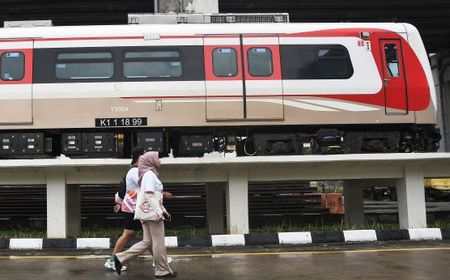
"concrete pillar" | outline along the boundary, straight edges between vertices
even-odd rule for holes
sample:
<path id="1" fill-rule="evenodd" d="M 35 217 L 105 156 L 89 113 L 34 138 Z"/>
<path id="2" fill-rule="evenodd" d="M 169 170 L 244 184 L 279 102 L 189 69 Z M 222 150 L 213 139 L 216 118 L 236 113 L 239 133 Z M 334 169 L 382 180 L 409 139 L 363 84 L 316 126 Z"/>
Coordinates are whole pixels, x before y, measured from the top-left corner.
<path id="1" fill-rule="evenodd" d="M 403 177 L 396 182 L 396 186 L 398 205 L 400 228 L 404 229 L 411 228 L 427 228 L 425 198 L 424 181 L 424 177 L 421 166 L 408 166 L 404 168 Z"/>
<path id="2" fill-rule="evenodd" d="M 67 210 L 66 189 L 67 189 L 64 171 L 58 171 L 48 170 L 47 173 L 47 235 L 48 238 L 67 238 L 67 215 L 66 217 Z"/>
<path id="3" fill-rule="evenodd" d="M 359 182 L 352 180 L 344 181 L 344 185 L 343 194 L 344 198 L 345 218 L 345 222 L 347 225 L 351 225 L 364 224 L 364 208 L 363 191 L 363 187 L 357 183 Z"/>
<path id="4" fill-rule="evenodd" d="M 60 170 L 48 170 L 47 175 L 47 238 L 66 238 L 70 236 L 74 236 L 79 234 L 81 221 L 80 200 L 80 191 L 79 186 L 66 186 L 66 177 L 64 171 Z"/>
<path id="5" fill-rule="evenodd" d="M 248 175 L 247 170 L 242 170 L 234 169 L 229 171 L 229 175 L 228 184 L 226 192 L 227 223 L 228 233 L 233 234 L 244 234 L 249 233 L 249 224 L 248 201 Z"/>
<path id="6" fill-rule="evenodd" d="M 209 233 L 212 234 L 224 234 L 224 223 L 223 200 L 223 192 L 225 188 L 226 184 L 224 183 L 207 183 L 207 218 Z"/>

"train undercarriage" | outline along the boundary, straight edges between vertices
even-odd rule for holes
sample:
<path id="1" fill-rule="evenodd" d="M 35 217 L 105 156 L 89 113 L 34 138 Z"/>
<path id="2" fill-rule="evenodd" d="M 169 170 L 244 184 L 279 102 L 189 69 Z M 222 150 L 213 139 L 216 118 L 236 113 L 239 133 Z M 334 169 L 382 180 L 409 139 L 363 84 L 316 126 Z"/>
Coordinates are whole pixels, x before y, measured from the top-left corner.
<path id="1" fill-rule="evenodd" d="M 0 158 L 49 158 L 63 155 L 73 158 L 98 158 L 104 157 L 125 158 L 129 157 L 131 148 L 137 145 L 142 146 L 148 150 L 158 151 L 164 157 L 170 156 L 177 157 L 199 157 L 212 152 L 234 152 L 238 156 L 285 155 L 324 154 L 336 154 L 434 152 L 438 150 L 441 137 L 439 129 L 432 125 L 406 125 L 402 126 L 394 125 L 367 127 L 362 126 L 310 127 L 289 126 L 281 127 L 224 127 L 188 128 L 144 129 L 127 128 L 111 130 L 79 130 L 5 131 L 0 133 Z"/>

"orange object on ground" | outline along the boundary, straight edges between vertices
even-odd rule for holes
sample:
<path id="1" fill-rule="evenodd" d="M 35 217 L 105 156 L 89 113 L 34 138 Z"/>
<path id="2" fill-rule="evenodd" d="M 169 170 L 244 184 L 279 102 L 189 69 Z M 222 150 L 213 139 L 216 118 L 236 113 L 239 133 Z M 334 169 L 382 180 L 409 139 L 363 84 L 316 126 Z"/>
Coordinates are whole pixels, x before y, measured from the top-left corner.
<path id="1" fill-rule="evenodd" d="M 344 214 L 343 198 L 342 193 L 327 193 L 321 195 L 321 207 L 326 208 L 328 208 L 331 214 Z"/>

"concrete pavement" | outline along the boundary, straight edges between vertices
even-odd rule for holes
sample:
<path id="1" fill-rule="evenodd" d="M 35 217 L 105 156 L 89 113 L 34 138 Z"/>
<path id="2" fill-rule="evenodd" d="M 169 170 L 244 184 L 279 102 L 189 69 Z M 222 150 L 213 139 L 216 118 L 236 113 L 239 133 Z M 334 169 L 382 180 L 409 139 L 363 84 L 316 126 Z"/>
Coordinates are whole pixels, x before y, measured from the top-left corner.
<path id="1" fill-rule="evenodd" d="M 284 252 L 276 250 L 261 249 L 250 251 L 221 252 L 199 251 L 190 253 L 177 250 L 169 252 L 174 259 L 171 265 L 179 274 L 177 279 L 215 279 L 219 280 L 248 279 L 268 280 L 289 279 L 312 279 L 316 280 L 357 279 L 364 280 L 368 279 L 425 280 L 445 280 L 449 278 L 450 274 L 448 267 L 450 260 L 450 245 L 446 243 L 424 244 L 417 243 L 403 246 L 391 246 L 374 248 L 350 247 L 340 247 L 311 251 L 305 248 L 298 250 L 294 248 L 284 248 Z M 133 279 L 153 279 L 153 270 L 150 257 L 143 257 L 131 263 L 129 269 L 120 276 L 113 272 L 106 270 L 103 266 L 106 256 L 93 255 L 77 256 L 50 256 L 32 256 L 0 257 L 0 275 L 2 280 L 19 280 L 26 279 L 41 280 L 58 279 L 70 280 L 79 279 L 120 279 L 124 280 Z"/>

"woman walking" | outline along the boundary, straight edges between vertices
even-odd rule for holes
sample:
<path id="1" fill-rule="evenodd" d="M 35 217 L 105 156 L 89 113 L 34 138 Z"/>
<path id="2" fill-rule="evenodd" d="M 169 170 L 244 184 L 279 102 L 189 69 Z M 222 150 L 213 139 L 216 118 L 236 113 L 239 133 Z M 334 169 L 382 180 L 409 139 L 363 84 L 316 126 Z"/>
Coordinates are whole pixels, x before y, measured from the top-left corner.
<path id="1" fill-rule="evenodd" d="M 121 200 L 118 194 L 116 194 L 116 201 L 115 212 L 121 211 L 123 214 L 124 222 L 123 229 L 124 227 L 123 233 L 117 241 L 114 248 L 113 253 L 109 259 L 105 262 L 104 266 L 109 269 L 115 270 L 114 263 L 114 255 L 120 252 L 131 239 L 135 236 L 135 232 L 141 229 L 141 223 L 134 219 L 134 215 L 137 193 L 139 191 L 138 180 L 138 170 L 137 166 L 139 157 L 145 153 L 144 147 L 137 146 L 131 150 L 132 159 L 131 164 L 125 178 L 126 190 L 124 197 Z M 126 270 L 126 266 L 122 266 L 122 271 Z"/>
<path id="2" fill-rule="evenodd" d="M 163 186 L 159 179 L 157 170 L 160 166 L 160 162 L 158 152 L 151 151 L 146 153 L 139 158 L 138 165 L 138 183 L 140 186 L 140 192 L 144 192 L 151 209 L 154 214 L 150 220 L 141 220 L 143 233 L 143 240 L 137 243 L 124 252 L 113 255 L 116 271 L 120 275 L 122 266 L 144 252 L 148 250 L 153 253 L 155 264 L 155 278 L 175 278 L 177 273 L 172 271 L 168 264 L 164 238 L 164 222 L 165 218 L 170 219 L 170 215 L 163 206 Z"/>

